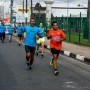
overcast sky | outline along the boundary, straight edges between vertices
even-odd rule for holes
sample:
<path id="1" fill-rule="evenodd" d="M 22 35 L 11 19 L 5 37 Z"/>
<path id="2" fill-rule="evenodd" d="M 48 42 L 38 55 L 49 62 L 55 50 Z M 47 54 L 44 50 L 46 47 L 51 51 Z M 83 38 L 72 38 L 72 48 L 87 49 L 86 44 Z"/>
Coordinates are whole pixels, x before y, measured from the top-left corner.
<path id="1" fill-rule="evenodd" d="M 69 4 L 81 4 L 86 5 L 88 1 L 89 0 L 58 0 L 54 0 L 54 4 L 64 4 L 62 3 L 67 4 L 68 1 L 69 1 Z M 10 0 L 0 0 L 0 7 L 1 5 L 5 5 L 5 6 L 9 4 L 10 4 Z M 22 5 L 23 0 L 13 0 L 14 1 L 14 5 Z M 38 2 L 43 3 L 44 5 L 44 0 L 31 0 L 33 1 L 33 5 L 34 5 Z M 28 4 L 30 4 L 30 0 L 27 0 L 28 1 Z M 26 0 L 24 0 L 25 2 Z"/>
<path id="2" fill-rule="evenodd" d="M 81 7 L 87 7 L 88 3 L 88 0 L 54 0 L 54 2 L 52 6 L 55 7 L 67 7 L 68 3 L 69 3 L 69 7 L 77 7 L 78 3 L 79 5 L 80 3 Z M 62 10 L 64 9 L 59 10 L 61 9 L 58 10 L 57 8 L 56 10 L 54 9 L 53 8 L 52 13 L 54 13 L 55 16 L 62 16 L 62 15 L 66 16 L 67 14 L 67 10 L 66 9 Z M 10 1 L 11 0 L 0 0 L 0 6 L 3 6 L 4 4 L 5 8 L 5 12 L 8 12 L 9 11 Z M 85 10 L 69 10 L 69 15 L 70 13 L 74 15 L 75 14 L 80 14 L 78 13 L 82 12 L 82 14 L 86 14 L 87 12 L 87 10 L 83 9 Z M 40 2 L 41 5 L 45 7 L 46 5 L 44 2 L 44 0 L 31 0 L 33 1 L 33 5 L 34 7 L 36 3 Z M 14 7 L 16 7 L 18 5 L 22 5 L 23 0 L 13 0 L 14 2 Z M 28 2 L 28 6 L 30 6 L 30 0 L 27 0 Z M 70 2 L 68 2 L 68 1 L 69 1 Z M 60 12 L 60 13 L 59 14 L 59 12 Z M 25 0 L 25 1 L 26 1 L 26 0 Z"/>

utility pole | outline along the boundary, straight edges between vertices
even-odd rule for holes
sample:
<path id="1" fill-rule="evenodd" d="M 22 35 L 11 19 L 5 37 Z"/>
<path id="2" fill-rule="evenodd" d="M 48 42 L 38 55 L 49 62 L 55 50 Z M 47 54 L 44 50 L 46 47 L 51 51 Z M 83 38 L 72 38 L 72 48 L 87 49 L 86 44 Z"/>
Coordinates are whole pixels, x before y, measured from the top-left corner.
<path id="1" fill-rule="evenodd" d="M 32 0 L 31 1 L 31 17 L 32 19 L 33 9 L 32 4 Z"/>
<path id="2" fill-rule="evenodd" d="M 27 0 L 26 1 L 26 15 L 27 13 Z M 27 15 L 26 17 L 26 26 L 27 24 Z"/>
<path id="3" fill-rule="evenodd" d="M 39 1 L 39 20 L 41 15 L 40 14 L 40 0 Z"/>
<path id="4" fill-rule="evenodd" d="M 24 13 L 24 0 L 23 1 L 23 15 Z"/>
<path id="5" fill-rule="evenodd" d="M 12 18 L 13 12 L 12 7 L 13 9 L 13 0 L 11 0 L 11 4 L 10 7 L 11 11 L 10 18 L 10 23 L 12 23 Z"/>

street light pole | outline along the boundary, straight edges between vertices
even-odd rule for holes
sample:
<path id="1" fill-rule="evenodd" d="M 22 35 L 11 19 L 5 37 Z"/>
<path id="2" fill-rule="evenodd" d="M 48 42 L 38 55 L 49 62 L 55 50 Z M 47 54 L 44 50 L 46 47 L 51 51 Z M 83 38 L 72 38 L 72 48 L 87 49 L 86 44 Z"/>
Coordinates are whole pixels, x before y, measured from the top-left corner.
<path id="1" fill-rule="evenodd" d="M 40 18 L 40 0 L 39 1 L 39 20 Z"/>
<path id="2" fill-rule="evenodd" d="M 32 0 L 31 1 L 31 19 L 32 17 L 33 12 L 32 7 L 33 9 L 32 4 Z"/>
<path id="3" fill-rule="evenodd" d="M 12 19 L 13 11 L 12 9 L 13 5 L 13 0 L 11 0 L 10 10 L 11 8 L 10 12 L 11 10 L 10 19 L 10 23 L 12 23 Z"/>
<path id="4" fill-rule="evenodd" d="M 27 13 L 27 0 L 26 1 L 26 15 Z M 26 17 L 26 26 L 27 24 L 27 15 Z"/>
<path id="5" fill-rule="evenodd" d="M 23 15 L 24 13 L 24 0 L 23 1 Z"/>

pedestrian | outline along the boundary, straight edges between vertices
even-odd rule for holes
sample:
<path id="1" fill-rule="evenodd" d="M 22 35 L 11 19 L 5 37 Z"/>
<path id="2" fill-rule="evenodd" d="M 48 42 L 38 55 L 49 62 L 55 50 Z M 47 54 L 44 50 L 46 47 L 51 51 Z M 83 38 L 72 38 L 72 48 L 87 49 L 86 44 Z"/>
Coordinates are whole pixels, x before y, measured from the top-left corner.
<path id="1" fill-rule="evenodd" d="M 50 47 L 52 55 L 52 60 L 50 61 L 50 65 L 53 65 L 54 67 L 54 71 L 55 75 L 58 75 L 59 72 L 57 68 L 57 61 L 60 51 L 62 47 L 62 41 L 66 39 L 66 36 L 62 30 L 58 28 L 58 24 L 55 20 L 53 23 L 52 21 L 52 27 L 53 27 L 49 32 L 47 38 L 50 39 Z"/>
<path id="2" fill-rule="evenodd" d="M 20 47 L 21 43 L 22 33 L 22 27 L 20 22 L 19 22 L 17 27 L 16 25 L 16 29 L 18 37 L 18 44 Z"/>
<path id="3" fill-rule="evenodd" d="M 26 56 L 26 65 L 28 70 L 31 70 L 32 69 L 32 65 L 34 61 L 34 57 L 36 45 L 36 34 L 38 39 L 39 37 L 39 33 L 40 35 L 38 27 L 35 26 L 35 19 L 33 18 L 31 18 L 30 23 L 30 25 L 25 27 L 25 30 L 26 34 L 25 39 L 23 35 L 24 46 L 25 44 Z"/>
<path id="4" fill-rule="evenodd" d="M 3 21 L 2 23 L 1 21 L 0 30 L 0 37 L 3 44 L 5 39 L 5 34 L 6 28 Z"/>
<path id="5" fill-rule="evenodd" d="M 40 23 L 39 28 L 40 33 L 40 37 L 41 38 L 37 39 L 37 41 L 36 54 L 37 57 L 38 55 L 39 46 L 41 45 L 41 54 L 42 58 L 44 54 L 44 49 L 45 37 L 45 31 L 43 27 L 43 25 L 44 24 Z"/>
<path id="6" fill-rule="evenodd" d="M 12 40 L 12 36 L 14 31 L 14 26 L 13 28 L 12 23 L 10 23 L 10 24 L 7 29 L 8 29 L 9 37 L 9 42 L 13 41 Z"/>

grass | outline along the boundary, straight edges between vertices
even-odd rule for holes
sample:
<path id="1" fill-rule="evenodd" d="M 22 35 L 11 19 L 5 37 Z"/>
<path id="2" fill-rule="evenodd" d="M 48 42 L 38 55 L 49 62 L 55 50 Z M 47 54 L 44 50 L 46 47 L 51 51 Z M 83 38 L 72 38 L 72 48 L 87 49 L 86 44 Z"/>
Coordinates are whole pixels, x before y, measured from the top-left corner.
<path id="1" fill-rule="evenodd" d="M 83 46 L 87 46 L 90 47 L 90 43 L 88 39 L 84 39 L 82 34 L 81 36 L 80 34 L 80 44 L 79 41 L 79 34 L 77 33 L 70 34 L 70 35 L 66 33 L 67 38 L 66 39 L 65 41 L 68 42 L 79 45 Z M 70 37 L 70 42 L 69 40 Z"/>

